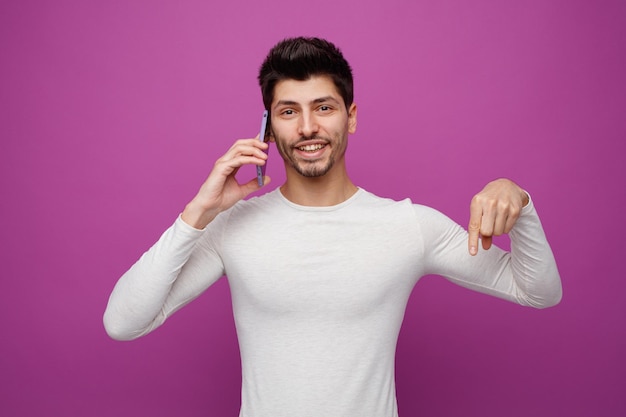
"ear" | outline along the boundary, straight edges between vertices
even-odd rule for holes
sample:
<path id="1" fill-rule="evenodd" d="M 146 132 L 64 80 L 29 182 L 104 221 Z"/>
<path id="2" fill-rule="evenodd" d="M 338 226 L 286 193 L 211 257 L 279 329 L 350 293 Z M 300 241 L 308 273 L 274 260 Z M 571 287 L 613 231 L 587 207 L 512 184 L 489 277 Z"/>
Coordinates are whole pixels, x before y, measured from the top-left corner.
<path id="1" fill-rule="evenodd" d="M 348 132 L 351 134 L 355 133 L 357 125 L 357 107 L 355 103 L 352 103 L 348 111 Z"/>

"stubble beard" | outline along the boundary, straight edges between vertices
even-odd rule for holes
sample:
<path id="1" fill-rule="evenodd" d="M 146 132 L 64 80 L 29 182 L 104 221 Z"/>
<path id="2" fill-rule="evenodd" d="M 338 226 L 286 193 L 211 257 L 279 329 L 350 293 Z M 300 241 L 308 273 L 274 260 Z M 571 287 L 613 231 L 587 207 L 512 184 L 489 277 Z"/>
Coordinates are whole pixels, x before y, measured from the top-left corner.
<path id="1" fill-rule="evenodd" d="M 297 158 L 293 147 L 285 146 L 285 142 L 278 137 L 275 137 L 276 139 L 277 150 L 285 162 L 296 171 L 296 172 L 304 177 L 313 178 L 324 176 L 331 170 L 335 163 L 337 158 L 337 149 L 334 147 L 341 142 L 332 140 L 329 138 L 315 135 L 310 137 L 301 137 L 297 143 L 307 140 L 324 140 L 327 144 L 332 145 L 331 154 L 327 157 L 326 161 L 320 160 L 304 160 Z"/>

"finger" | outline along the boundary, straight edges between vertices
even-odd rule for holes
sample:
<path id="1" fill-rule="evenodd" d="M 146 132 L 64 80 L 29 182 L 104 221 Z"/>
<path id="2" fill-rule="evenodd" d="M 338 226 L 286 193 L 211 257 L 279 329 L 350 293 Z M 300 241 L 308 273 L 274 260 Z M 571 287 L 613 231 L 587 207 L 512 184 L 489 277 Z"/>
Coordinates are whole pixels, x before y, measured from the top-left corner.
<path id="1" fill-rule="evenodd" d="M 262 143 L 255 143 L 254 146 L 246 145 L 241 145 L 234 148 L 229 151 L 225 156 L 226 159 L 234 159 L 241 156 L 246 157 L 254 157 L 259 158 L 264 160 L 267 159 L 267 151 L 266 146 L 258 146 Z"/>
<path id="2" fill-rule="evenodd" d="M 231 158 L 237 155 L 241 154 L 246 155 L 259 154 L 259 152 L 266 152 L 269 145 L 259 140 L 258 139 L 258 134 L 256 139 L 240 139 L 235 142 L 228 150 L 224 155 L 225 158 Z"/>
<path id="3" fill-rule="evenodd" d="M 493 240 L 492 236 L 482 236 L 481 240 L 482 246 L 484 250 L 488 250 L 492 245 L 492 240 Z"/>
<path id="4" fill-rule="evenodd" d="M 518 216 L 509 216 L 506 221 L 504 233 L 506 233 L 508 234 L 513 228 L 517 220 Z"/>
<path id="5" fill-rule="evenodd" d="M 497 212 L 494 220 L 494 224 L 492 232 L 492 235 L 498 236 L 503 234 L 505 233 L 508 216 L 507 212 Z"/>
<path id="6" fill-rule="evenodd" d="M 254 139 L 247 140 L 240 140 L 235 143 L 219 160 L 224 162 L 237 160 L 238 158 L 245 157 L 251 157 L 266 160 L 268 156 L 267 149 L 269 145 Z M 256 163 L 249 160 L 242 161 L 240 160 L 235 163 L 245 164 L 250 163 Z"/>
<path id="7" fill-rule="evenodd" d="M 505 226 L 505 233 L 509 233 L 512 230 L 520 215 L 521 209 L 514 209 L 509 212 Z"/>
<path id="8" fill-rule="evenodd" d="M 478 250 L 478 244 L 481 225 L 482 215 L 482 208 L 475 199 L 473 199 L 470 208 L 470 218 L 468 226 L 468 245 L 469 253 L 473 256 L 477 254 Z"/>
<path id="9" fill-rule="evenodd" d="M 496 209 L 493 204 L 494 203 L 486 202 L 483 204 L 481 204 L 482 212 L 482 216 L 480 224 L 480 228 L 479 232 L 482 237 L 489 237 L 494 235 L 494 231 L 496 224 L 497 217 L 497 213 Z"/>
<path id="10" fill-rule="evenodd" d="M 492 238 L 494 234 L 495 227 L 494 222 L 496 221 L 491 213 L 484 213 L 481 222 L 481 227 L 479 232 L 481 240 L 482 248 L 487 250 L 491 247 L 492 243 Z"/>
<path id="11" fill-rule="evenodd" d="M 251 139 L 252 142 L 251 142 L 253 146 L 258 147 L 259 147 L 262 149 L 266 149 L 269 145 L 268 143 L 260 138 L 260 134 L 257 134 L 254 139 Z"/>
<path id="12" fill-rule="evenodd" d="M 255 156 L 243 156 L 239 155 L 230 159 L 226 157 L 222 158 L 215 163 L 214 168 L 209 176 L 209 177 L 214 179 L 221 178 L 220 182 L 222 183 L 230 177 L 234 178 L 242 166 L 247 165 L 263 165 L 266 161 Z"/>

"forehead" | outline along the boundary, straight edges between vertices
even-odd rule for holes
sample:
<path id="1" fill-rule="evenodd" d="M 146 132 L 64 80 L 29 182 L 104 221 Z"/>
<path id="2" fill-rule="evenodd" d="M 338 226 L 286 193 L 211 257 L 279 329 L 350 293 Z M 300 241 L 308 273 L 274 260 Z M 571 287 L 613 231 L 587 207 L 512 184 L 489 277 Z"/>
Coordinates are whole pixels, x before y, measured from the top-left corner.
<path id="1" fill-rule="evenodd" d="M 302 105 L 309 104 L 322 97 L 329 97 L 343 104 L 343 100 L 332 79 L 328 76 L 315 76 L 303 81 L 291 79 L 283 80 L 279 81 L 275 86 L 272 107 L 282 102 L 286 102 L 297 103 Z"/>

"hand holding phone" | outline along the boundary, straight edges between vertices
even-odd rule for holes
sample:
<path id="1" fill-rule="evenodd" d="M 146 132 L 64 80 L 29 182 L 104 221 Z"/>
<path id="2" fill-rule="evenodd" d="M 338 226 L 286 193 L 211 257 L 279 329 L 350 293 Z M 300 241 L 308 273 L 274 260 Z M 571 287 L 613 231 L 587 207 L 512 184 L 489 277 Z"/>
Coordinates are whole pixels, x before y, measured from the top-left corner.
<path id="1" fill-rule="evenodd" d="M 263 114 L 260 132 L 259 135 L 259 140 L 265 141 L 266 137 L 266 133 L 268 121 L 269 113 L 266 109 Z M 259 187 L 264 185 L 264 177 L 267 163 L 262 166 L 257 166 L 257 178 Z"/>

